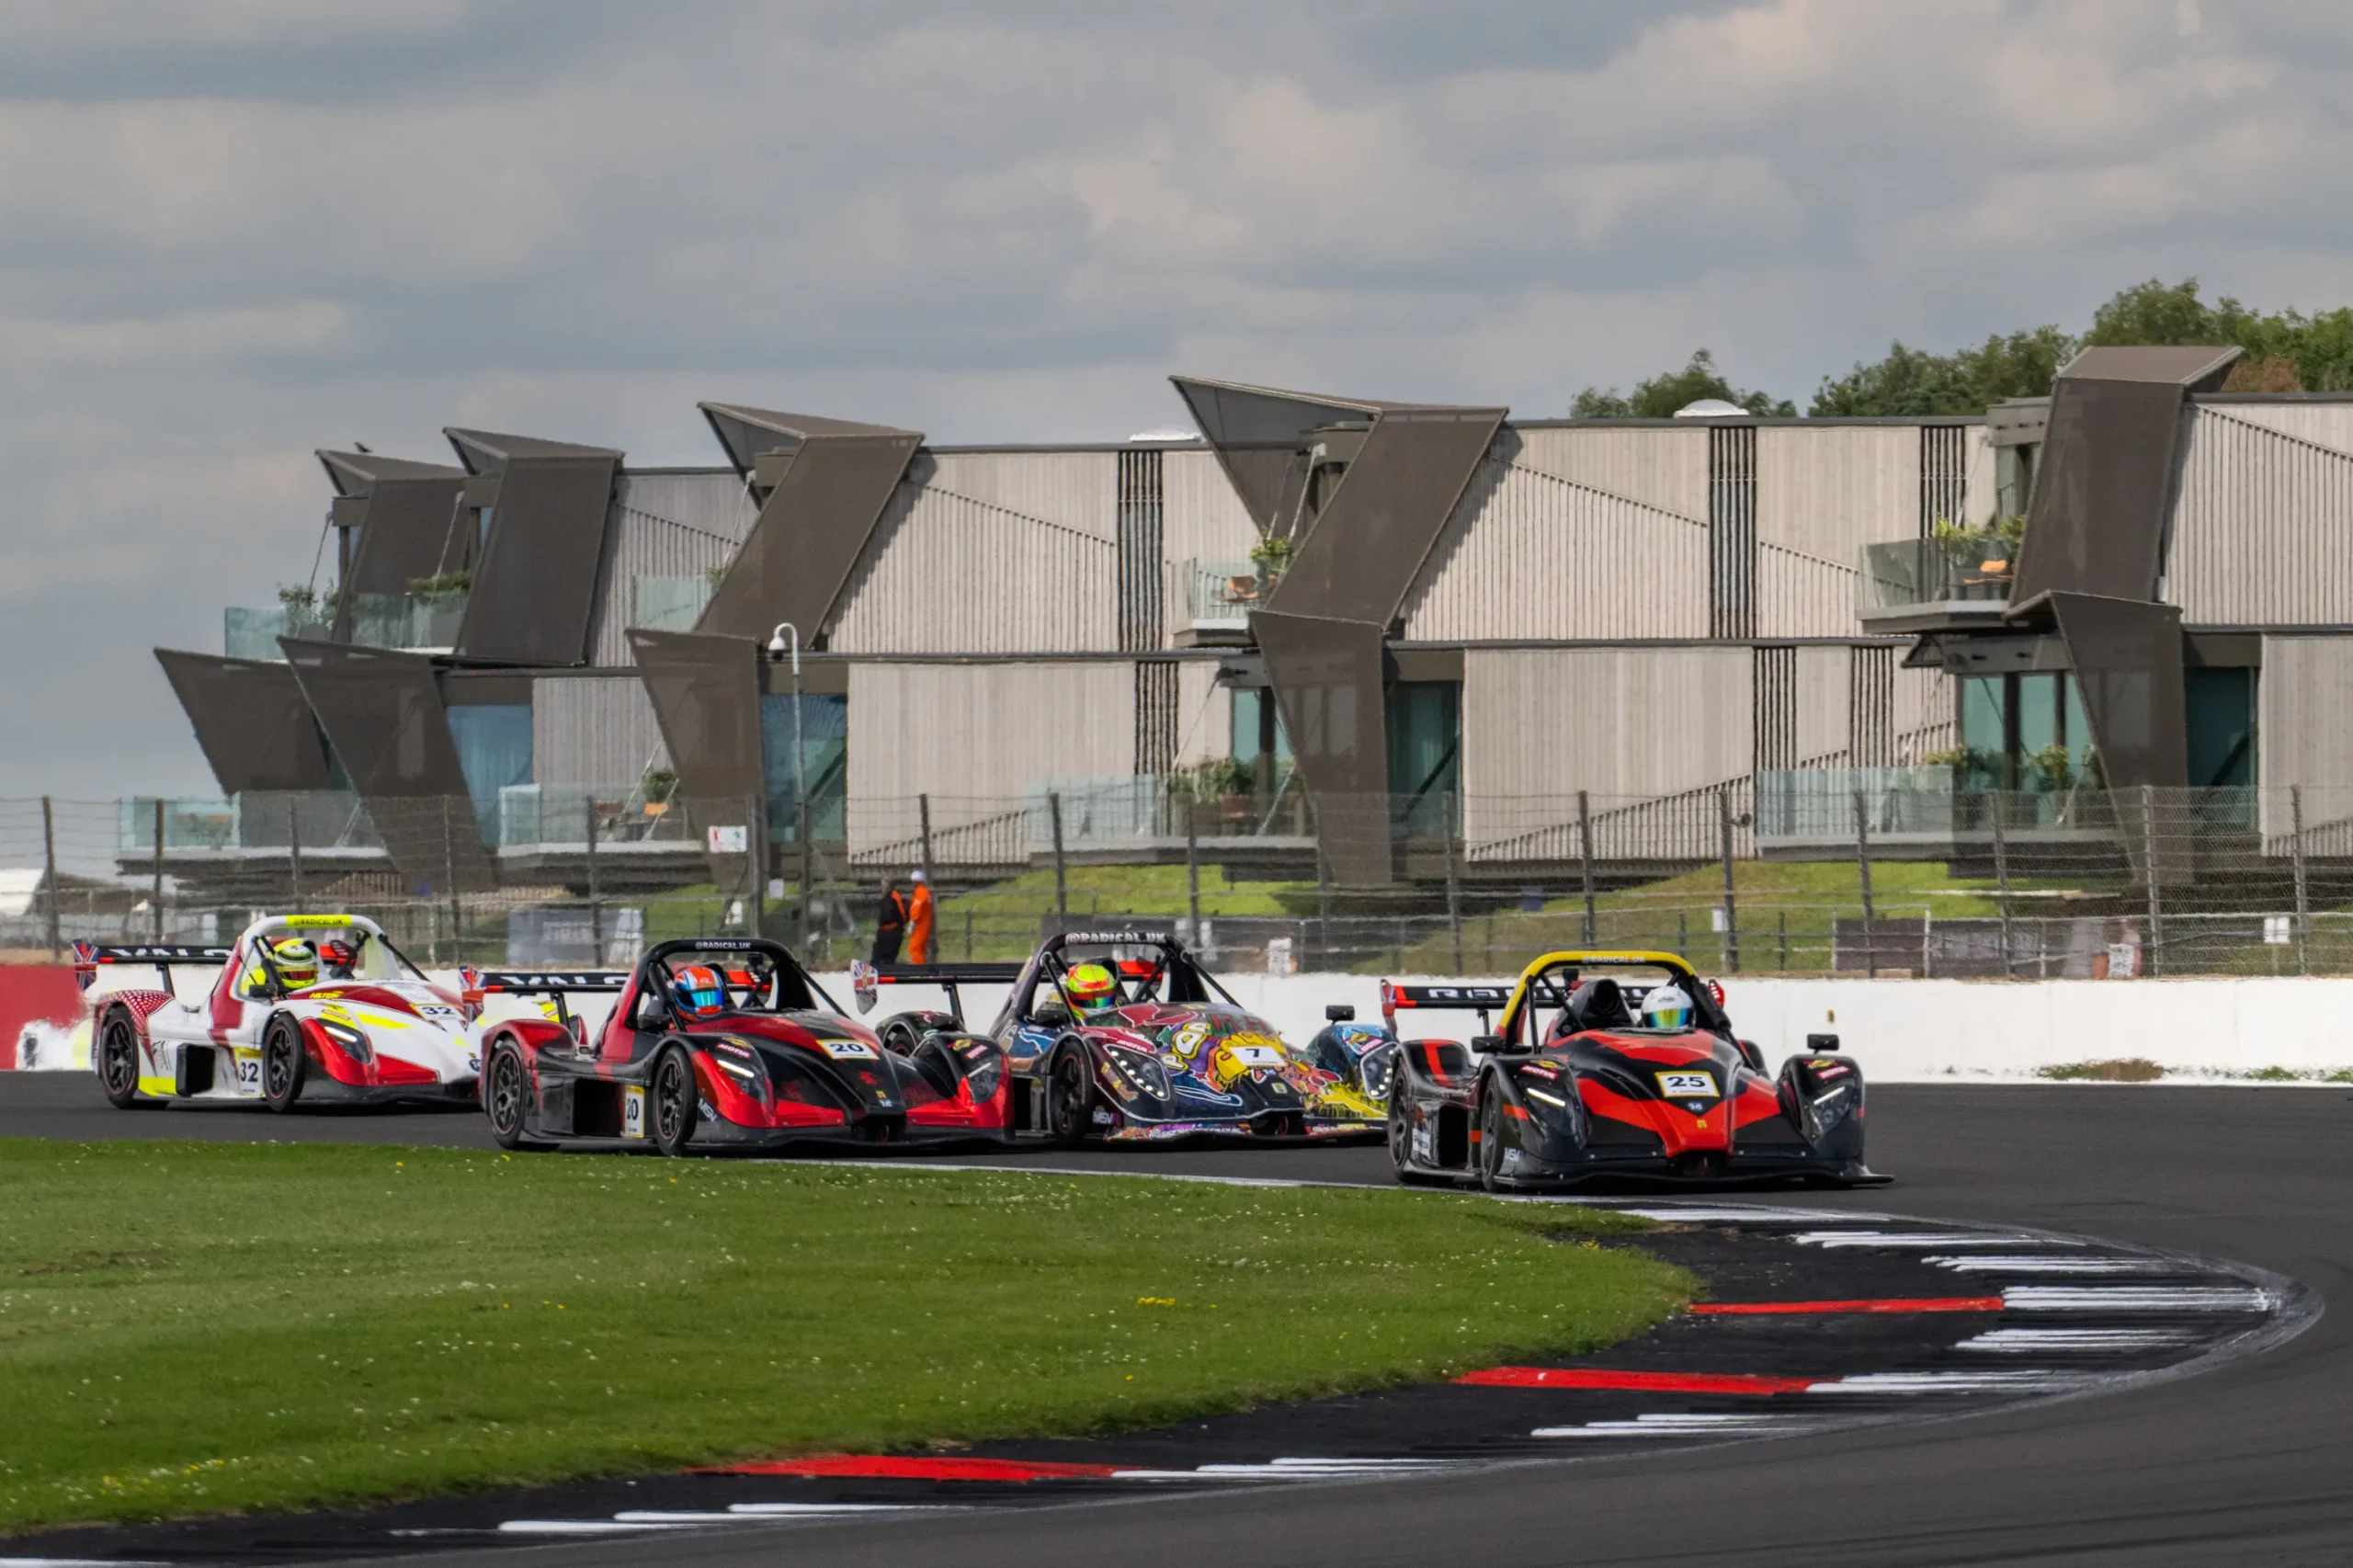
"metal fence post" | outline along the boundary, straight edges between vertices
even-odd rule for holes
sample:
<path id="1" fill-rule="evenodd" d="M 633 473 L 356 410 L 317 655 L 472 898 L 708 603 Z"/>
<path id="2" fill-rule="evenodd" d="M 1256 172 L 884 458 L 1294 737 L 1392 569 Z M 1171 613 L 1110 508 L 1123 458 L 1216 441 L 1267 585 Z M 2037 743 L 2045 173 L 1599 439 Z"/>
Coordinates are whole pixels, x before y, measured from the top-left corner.
<path id="1" fill-rule="evenodd" d="M 153 849 L 151 896 L 151 926 L 153 940 L 160 946 L 164 938 L 164 903 L 165 812 L 165 801 L 158 796 L 153 802 Z"/>
<path id="2" fill-rule="evenodd" d="M 2291 814 L 2291 849 L 2295 907 L 2295 927 L 2300 974 L 2309 974 L 2308 936 L 2310 920 L 2308 874 L 2303 842 L 2303 823 L 2300 784 L 2290 786 Z"/>
<path id="3" fill-rule="evenodd" d="M 928 793 L 922 793 L 918 795 L 921 865 L 927 886 L 936 882 L 931 815 Z M 936 885 L 932 891 L 935 900 L 938 895 Z"/>
<path id="4" fill-rule="evenodd" d="M 1446 898 L 1453 969 L 1452 973 L 1461 974 L 1463 970 L 1461 910 L 1460 881 L 1452 824 L 1454 820 L 1451 791 L 1446 797 L 1447 811 L 1444 841 L 1445 845 Z"/>
<path id="5" fill-rule="evenodd" d="M 2143 864 L 2146 886 L 2149 931 L 2145 973 L 2153 977 L 2162 973 L 2162 919 L 2155 820 L 2155 786 L 2144 784 L 2141 788 L 2143 814 Z"/>
<path id="6" fill-rule="evenodd" d="M 1723 966 L 1728 973 L 1740 973 L 1741 964 L 1737 928 L 1737 908 L 1734 879 L 1733 823 L 1728 791 L 1721 789 L 1717 792 L 1723 891 L 1723 910 L 1724 930 L 1721 946 Z"/>
<path id="7" fill-rule="evenodd" d="M 1581 790 L 1578 793 L 1578 813 L 1584 911 L 1583 943 L 1589 948 L 1597 942 L 1595 869 L 1588 792 Z"/>
<path id="8" fill-rule="evenodd" d="M 596 801 L 584 793 L 582 799 L 584 810 L 584 859 L 592 948 L 591 964 L 597 967 L 603 967 L 605 951 L 597 856 L 599 827 Z"/>
<path id="9" fill-rule="evenodd" d="M 2006 977 L 2014 977 L 2012 937 L 2012 905 L 2006 852 L 2006 819 L 2007 798 L 1997 790 L 1992 794 L 1993 849 L 1996 880 L 2004 972 Z"/>
<path id="10" fill-rule="evenodd" d="M 1048 798 L 1051 820 L 1055 895 L 1055 906 L 1058 922 L 1067 923 L 1067 897 L 1063 811 L 1060 792 L 1049 791 Z"/>
<path id="11" fill-rule="evenodd" d="M 290 796 L 287 814 L 290 859 L 290 885 L 293 907 L 296 913 L 305 913 L 306 907 L 302 880 L 301 846 L 299 812 L 295 801 Z"/>
<path id="12" fill-rule="evenodd" d="M 460 892 L 454 871 L 454 837 L 449 817 L 449 797 L 439 797 L 445 862 L 445 877 L 449 893 L 452 929 L 452 964 L 462 965 L 462 915 Z"/>
<path id="13" fill-rule="evenodd" d="M 1186 857 L 1189 927 L 1189 943 L 1198 953 L 1206 953 L 1201 931 L 1201 920 L 1198 831 L 1199 800 L 1188 795 L 1185 811 Z"/>
<path id="14" fill-rule="evenodd" d="M 746 903 L 749 912 L 748 931 L 755 936 L 765 936 L 766 893 L 769 865 L 767 816 L 765 795 L 746 796 L 746 878 L 750 885 Z"/>
<path id="15" fill-rule="evenodd" d="M 51 797 L 43 796 L 42 813 L 45 885 L 47 892 L 47 936 L 51 963 L 59 962 L 62 957 L 61 918 L 59 876 L 54 840 L 53 803 Z"/>
<path id="16" fill-rule="evenodd" d="M 1317 942 L 1315 950 L 1318 963 L 1325 961 L 1330 949 L 1329 928 L 1332 905 L 1332 887 L 1328 860 L 1322 836 L 1319 812 L 1316 827 L 1315 846 L 1318 891 Z"/>
<path id="17" fill-rule="evenodd" d="M 1863 936 L 1867 977 L 1874 979 L 1878 976 L 1874 923 L 1873 898 L 1870 862 L 1868 818 L 1864 792 L 1859 790 L 1852 795 L 1856 835 L 1856 843 L 1863 917 Z M 1833 944 L 1835 953 L 1836 937 L 1834 914 Z"/>

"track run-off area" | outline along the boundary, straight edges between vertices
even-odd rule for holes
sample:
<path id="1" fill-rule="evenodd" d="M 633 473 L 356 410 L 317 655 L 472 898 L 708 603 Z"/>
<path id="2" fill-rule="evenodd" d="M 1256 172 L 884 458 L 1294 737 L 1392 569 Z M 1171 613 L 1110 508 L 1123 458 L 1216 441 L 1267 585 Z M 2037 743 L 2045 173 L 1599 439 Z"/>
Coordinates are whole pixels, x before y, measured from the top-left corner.
<path id="1" fill-rule="evenodd" d="M 580 1487 L 547 1517 L 485 1517 L 449 1533 L 306 1544 L 292 1538 L 247 1561 L 426 1551 L 435 1562 L 923 1563 L 1422 1563 L 1449 1552 L 1501 1563 L 2335 1563 L 2353 1559 L 2353 1369 L 2340 1303 L 2353 1251 L 2353 1095 L 2338 1090 L 2082 1085 L 1893 1086 L 1872 1091 L 1871 1162 L 1898 1184 L 1860 1192 L 1619 1196 L 1606 1201 L 1686 1222 L 1642 1244 L 1711 1279 L 1713 1306 L 1769 1310 L 1699 1312 L 1597 1358 L 1602 1375 L 1503 1367 L 1408 1412 L 1418 1451 L 1349 1451 L 1333 1426 L 1279 1432 L 1282 1412 L 1236 1415 L 1216 1437 L 1254 1457 L 1224 1465 L 1192 1440 L 1004 1445 L 996 1477 L 865 1474 L 684 1478 L 611 1506 L 611 1483 Z M 185 1108 L 117 1114 L 80 1075 L 0 1075 L 0 1137 L 307 1139 L 487 1147 L 480 1118 L 460 1114 L 297 1116 Z M 1284 1180 L 1389 1182 L 1385 1150 L 1354 1148 L 1017 1153 L 987 1164 Z M 1484 1446 L 1442 1426 L 1476 1398 Z"/>

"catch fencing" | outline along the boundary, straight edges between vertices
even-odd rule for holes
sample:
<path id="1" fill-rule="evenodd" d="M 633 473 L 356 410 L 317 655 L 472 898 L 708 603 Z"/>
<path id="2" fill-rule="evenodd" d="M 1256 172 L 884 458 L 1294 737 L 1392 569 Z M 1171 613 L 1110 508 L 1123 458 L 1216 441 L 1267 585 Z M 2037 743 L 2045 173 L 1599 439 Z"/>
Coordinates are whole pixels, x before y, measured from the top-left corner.
<path id="1" fill-rule="evenodd" d="M 46 959 L 75 940 L 220 940 L 263 911 L 336 909 L 369 914 L 425 963 L 617 963 L 665 937 L 767 930 L 827 965 L 872 949 L 883 879 L 927 873 L 938 957 L 1017 958 L 1045 931 L 1139 921 L 1178 926 L 1227 970 L 1508 974 L 1540 951 L 1585 946 L 1676 949 L 1712 973 L 2004 978 L 2353 974 L 2353 789 L 1976 790 L 1960 787 L 1951 770 L 1927 767 L 1768 773 L 1662 797 L 1436 795 L 1410 801 L 1316 799 L 1292 777 L 1214 794 L 1191 777 L 1045 781 L 1020 797 L 648 799 L 642 789 L 509 789 L 489 797 L 361 801 L 348 794 L 250 794 L 232 800 L 0 800 L 0 947 L 17 959 Z M 1386 842 L 1339 844 L 1330 834 L 1381 832 Z"/>

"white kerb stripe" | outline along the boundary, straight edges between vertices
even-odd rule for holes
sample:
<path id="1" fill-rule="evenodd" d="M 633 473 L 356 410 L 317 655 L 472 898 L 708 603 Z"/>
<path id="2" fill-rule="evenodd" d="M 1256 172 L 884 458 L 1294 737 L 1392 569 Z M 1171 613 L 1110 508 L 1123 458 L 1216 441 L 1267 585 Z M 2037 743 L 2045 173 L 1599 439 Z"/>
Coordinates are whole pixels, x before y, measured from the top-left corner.
<path id="1" fill-rule="evenodd" d="M 2245 1312 L 2268 1311 L 2279 1304 L 2277 1297 L 2268 1290 L 2248 1287 L 2100 1287 L 2016 1286 L 2004 1289 L 2005 1310 L 2022 1311 L 2220 1312 Z"/>

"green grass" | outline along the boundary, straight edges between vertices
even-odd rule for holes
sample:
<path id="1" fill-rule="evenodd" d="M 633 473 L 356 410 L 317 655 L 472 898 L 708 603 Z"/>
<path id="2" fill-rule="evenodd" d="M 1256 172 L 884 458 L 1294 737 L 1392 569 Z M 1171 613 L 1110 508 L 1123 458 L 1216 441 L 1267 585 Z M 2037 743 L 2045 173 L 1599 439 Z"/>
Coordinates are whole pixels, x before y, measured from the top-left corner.
<path id="1" fill-rule="evenodd" d="M 942 899 L 936 926 L 942 957 L 987 960 L 1026 959 L 1038 942 L 1041 917 L 1055 910 L 1054 878 L 1051 869 L 1031 871 L 980 890 Z M 1190 910 L 1187 867 L 1177 866 L 1071 866 L 1065 871 L 1066 908 L 1074 915 L 1186 915 Z M 1199 867 L 1200 909 L 1205 917 L 1258 915 L 1296 917 L 1315 913 L 1320 892 L 1314 882 L 1230 881 L 1222 867 L 1207 863 Z"/>
<path id="2" fill-rule="evenodd" d="M 381 1498 L 798 1451 L 853 1450 L 1134 1426 L 1450 1372 L 1512 1356 L 1594 1349 L 1654 1323 L 1688 1297 L 1688 1278 L 1644 1256 L 1584 1239 L 1631 1222 L 1578 1210 L 1400 1190 L 1251 1187 L 1056 1176 L 396 1149 L 143 1142 L 81 1145 L 0 1141 L 9 1223 L 0 1231 L 0 1529 Z"/>
<path id="3" fill-rule="evenodd" d="M 2143 1057 L 2053 1064 L 2036 1069 L 2037 1075 L 2049 1080 L 2138 1083 L 2154 1082 L 2164 1077 L 2166 1071 L 2159 1064 Z"/>

